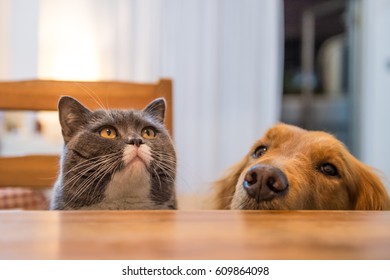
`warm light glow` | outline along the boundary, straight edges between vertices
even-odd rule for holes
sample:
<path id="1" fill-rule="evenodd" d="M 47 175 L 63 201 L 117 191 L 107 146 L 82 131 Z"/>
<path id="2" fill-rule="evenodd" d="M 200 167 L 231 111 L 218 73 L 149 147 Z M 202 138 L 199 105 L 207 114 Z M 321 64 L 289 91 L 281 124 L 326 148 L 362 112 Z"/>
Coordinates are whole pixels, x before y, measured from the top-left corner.
<path id="1" fill-rule="evenodd" d="M 99 44 L 98 39 L 98 24 L 95 24 L 89 13 L 91 10 L 87 1 L 55 1 L 41 0 L 39 31 L 40 35 L 39 42 L 39 77 L 43 79 L 82 80 L 96 80 L 100 78 L 101 68 L 98 48 Z"/>

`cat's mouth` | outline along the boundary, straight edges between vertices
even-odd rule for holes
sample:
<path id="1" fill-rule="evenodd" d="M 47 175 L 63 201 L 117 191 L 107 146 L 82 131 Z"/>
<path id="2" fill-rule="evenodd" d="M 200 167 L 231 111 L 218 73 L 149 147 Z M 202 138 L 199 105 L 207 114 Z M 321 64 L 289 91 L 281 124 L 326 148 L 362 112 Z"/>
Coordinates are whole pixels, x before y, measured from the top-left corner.
<path id="1" fill-rule="evenodd" d="M 143 164 L 146 168 L 149 164 L 150 160 L 150 156 L 147 150 L 146 150 L 139 148 L 129 147 L 125 149 L 124 153 L 123 160 L 126 166 L 128 166 L 136 164 Z"/>
<path id="2" fill-rule="evenodd" d="M 143 158 L 138 155 L 137 155 L 133 157 L 134 158 L 130 160 L 127 164 L 129 166 L 135 164 L 142 164 L 146 166 L 147 166 L 147 164 Z"/>

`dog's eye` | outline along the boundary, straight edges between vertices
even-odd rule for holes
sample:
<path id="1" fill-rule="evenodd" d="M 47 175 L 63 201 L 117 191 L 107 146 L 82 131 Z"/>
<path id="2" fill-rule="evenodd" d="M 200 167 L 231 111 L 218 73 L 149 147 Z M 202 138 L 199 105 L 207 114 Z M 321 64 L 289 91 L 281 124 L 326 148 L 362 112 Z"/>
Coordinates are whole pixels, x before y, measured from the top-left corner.
<path id="1" fill-rule="evenodd" d="M 262 156 L 267 150 L 268 149 L 267 146 L 261 145 L 258 147 L 257 147 L 252 155 L 253 158 L 258 158 Z"/>
<path id="2" fill-rule="evenodd" d="M 338 176 L 338 172 L 336 167 L 333 165 L 329 163 L 325 163 L 319 166 L 319 171 L 324 174 L 328 176 Z"/>

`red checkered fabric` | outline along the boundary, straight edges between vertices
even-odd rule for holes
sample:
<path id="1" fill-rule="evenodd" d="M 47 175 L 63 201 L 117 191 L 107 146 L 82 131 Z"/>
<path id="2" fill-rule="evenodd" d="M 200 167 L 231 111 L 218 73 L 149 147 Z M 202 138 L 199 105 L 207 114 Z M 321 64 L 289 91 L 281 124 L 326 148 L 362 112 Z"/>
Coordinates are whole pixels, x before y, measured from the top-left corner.
<path id="1" fill-rule="evenodd" d="M 47 210 L 49 207 L 49 201 L 45 194 L 41 191 L 33 190 L 22 188 L 0 188 L 0 209 L 13 209 L 36 210 Z"/>

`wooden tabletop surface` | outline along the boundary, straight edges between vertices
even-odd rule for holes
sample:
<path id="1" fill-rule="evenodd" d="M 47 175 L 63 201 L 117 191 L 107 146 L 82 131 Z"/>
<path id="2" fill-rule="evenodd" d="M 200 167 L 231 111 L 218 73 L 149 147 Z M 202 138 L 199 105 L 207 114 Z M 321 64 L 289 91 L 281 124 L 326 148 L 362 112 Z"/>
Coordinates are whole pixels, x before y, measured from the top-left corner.
<path id="1" fill-rule="evenodd" d="M 0 259 L 218 259 L 386 259 L 390 260 L 390 212 L 334 211 L 88 211 L 20 211 L 10 212 L 0 212 Z"/>

